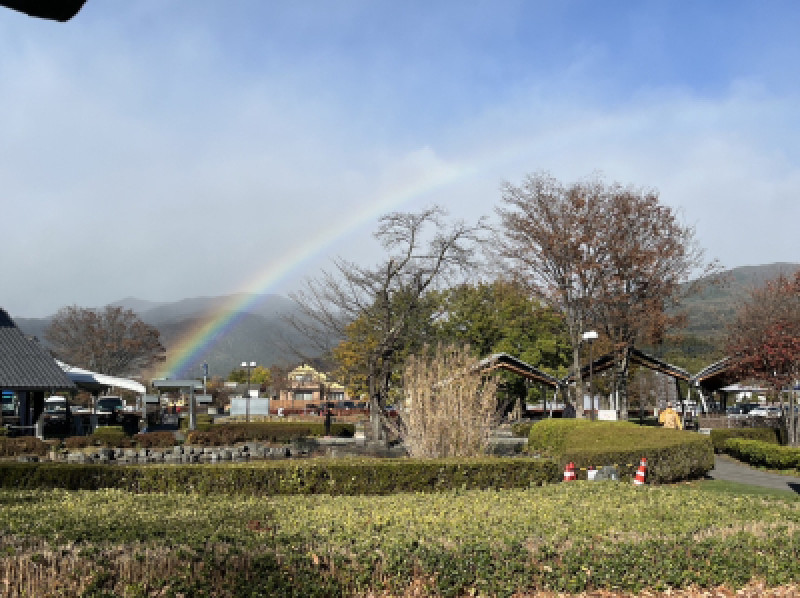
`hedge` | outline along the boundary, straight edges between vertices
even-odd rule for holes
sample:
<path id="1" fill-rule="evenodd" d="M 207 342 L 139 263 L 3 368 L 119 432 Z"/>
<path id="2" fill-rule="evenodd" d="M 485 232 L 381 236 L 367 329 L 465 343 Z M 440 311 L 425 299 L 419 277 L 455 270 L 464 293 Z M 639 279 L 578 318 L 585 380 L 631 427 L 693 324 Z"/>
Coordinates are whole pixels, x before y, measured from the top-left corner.
<path id="1" fill-rule="evenodd" d="M 575 464 L 577 479 L 586 479 L 589 467 L 599 468 L 608 465 L 616 465 L 621 479 L 634 477 L 642 457 L 647 459 L 647 469 L 646 478 L 649 483 L 666 483 L 702 477 L 714 467 L 713 448 L 709 437 L 679 430 L 645 427 L 629 422 L 600 422 L 578 419 L 554 419 L 543 421 L 532 427 L 529 439 L 529 450 L 552 457 L 562 469 L 570 462 Z"/>
<path id="2" fill-rule="evenodd" d="M 780 430 L 773 428 L 726 428 L 721 429 L 712 429 L 710 434 L 715 453 L 724 452 L 725 445 L 728 439 L 737 438 L 756 440 L 773 444 L 780 444 Z"/>
<path id="3" fill-rule="evenodd" d="M 444 460 L 374 459 L 320 459 L 242 464 L 175 466 L 171 465 L 121 466 L 12 462 L 0 463 L 0 487 L 23 489 L 60 488 L 70 490 L 93 490 L 111 488 L 140 493 L 155 492 L 196 493 L 204 494 L 219 493 L 251 495 L 327 494 L 332 495 L 386 495 L 398 492 L 432 492 L 456 489 L 500 489 L 521 488 L 558 482 L 563 474 L 556 464 L 549 460 L 486 457 L 477 459 Z"/>
<path id="4" fill-rule="evenodd" d="M 11 437 L 0 436 L 0 457 L 5 457 L 23 455 L 30 455 L 45 456 L 56 445 L 55 441 L 43 441 L 33 436 Z"/>
<path id="5" fill-rule="evenodd" d="M 800 470 L 800 448 L 781 446 L 772 441 L 765 441 L 741 438 L 729 438 L 725 443 L 723 448 L 726 453 L 741 461 L 747 462 L 752 465 L 782 470 Z"/>
<path id="6" fill-rule="evenodd" d="M 280 444 L 290 443 L 299 439 L 311 436 L 322 437 L 325 433 L 324 423 L 308 422 L 266 422 L 262 423 L 237 423 L 215 424 L 204 431 L 198 430 L 187 434 L 187 442 L 192 445 L 205 446 L 228 446 L 238 442 L 259 441 Z M 331 435 L 339 437 L 354 437 L 354 425 L 346 423 L 332 423 L 331 428 Z"/>

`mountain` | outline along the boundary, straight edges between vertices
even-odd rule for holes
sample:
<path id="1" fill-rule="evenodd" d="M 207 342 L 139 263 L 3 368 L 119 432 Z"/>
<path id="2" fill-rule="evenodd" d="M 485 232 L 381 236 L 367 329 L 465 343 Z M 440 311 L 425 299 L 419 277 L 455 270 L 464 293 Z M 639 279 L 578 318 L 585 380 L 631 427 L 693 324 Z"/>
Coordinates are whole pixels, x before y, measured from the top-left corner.
<path id="1" fill-rule="evenodd" d="M 294 302 L 283 296 L 272 294 L 254 296 L 240 295 L 190 298 L 172 302 L 156 302 L 132 298 L 121 299 L 111 305 L 133 310 L 145 322 L 157 328 L 169 356 L 185 345 L 183 339 L 195 337 L 192 344 L 202 347 L 182 371 L 170 372 L 171 377 L 186 376 L 196 378 L 202 376 L 202 363 L 209 363 L 209 375 L 225 377 L 243 361 L 254 361 L 261 366 L 290 365 L 317 355 L 317 351 L 286 322 L 286 317 L 297 313 Z M 21 318 L 14 321 L 25 334 L 36 336 L 46 345 L 45 331 L 51 318 Z M 221 323 L 213 328 L 218 331 L 207 339 L 197 334 L 210 321 Z"/>
<path id="2" fill-rule="evenodd" d="M 792 275 L 800 268 L 800 264 L 783 262 L 764 265 L 737 267 L 709 277 L 701 281 L 704 285 L 702 292 L 685 300 L 680 308 L 688 313 L 688 324 L 685 334 L 717 340 L 724 336 L 726 327 L 734 318 L 738 305 L 748 297 L 751 290 L 780 275 Z"/>
<path id="3" fill-rule="evenodd" d="M 202 362 L 208 362 L 211 375 L 225 377 L 243 361 L 254 361 L 260 365 L 289 365 L 318 356 L 318 352 L 285 321 L 286 316 L 297 313 L 294 301 L 279 295 L 267 294 L 257 296 L 237 295 L 191 298 L 173 302 L 155 302 L 128 297 L 113 304 L 134 311 L 146 322 L 158 328 L 169 355 L 177 350 L 184 338 L 199 330 L 211 319 L 225 324 L 208 340 L 195 335 L 195 344 L 204 346 L 182 372 L 171 372 L 172 376 L 201 377 Z M 688 327 L 681 332 L 681 336 L 657 351 L 694 371 L 719 357 L 726 327 L 733 317 L 740 302 L 747 297 L 750 290 L 781 274 L 790 275 L 800 268 L 798 263 L 776 263 L 767 265 L 737 267 L 702 281 L 706 284 L 703 292 L 684 301 L 681 310 L 688 313 Z M 51 319 L 23 319 L 14 320 L 24 333 L 38 337 L 46 345 L 44 333 Z"/>

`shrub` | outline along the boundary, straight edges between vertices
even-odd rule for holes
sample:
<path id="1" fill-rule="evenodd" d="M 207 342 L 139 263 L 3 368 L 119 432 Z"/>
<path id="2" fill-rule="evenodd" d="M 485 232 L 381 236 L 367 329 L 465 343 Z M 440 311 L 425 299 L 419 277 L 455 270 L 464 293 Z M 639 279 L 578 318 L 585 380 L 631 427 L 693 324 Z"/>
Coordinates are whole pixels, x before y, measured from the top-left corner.
<path id="1" fill-rule="evenodd" d="M 0 456 L 5 456 L 34 455 L 43 456 L 47 455 L 53 443 L 44 441 L 32 436 L 12 437 L 0 437 Z"/>
<path id="2" fill-rule="evenodd" d="M 124 429 L 120 426 L 102 426 L 96 428 L 92 435 L 90 436 L 92 444 L 107 447 L 117 447 L 132 446 L 132 441 L 125 433 Z"/>
<path id="3" fill-rule="evenodd" d="M 187 443 L 204 446 L 229 446 L 240 442 L 259 441 L 277 444 L 288 444 L 310 436 L 320 437 L 325 434 L 324 423 L 294 422 L 261 422 L 257 423 L 238 423 L 216 424 L 204 431 L 198 430 L 187 434 Z M 354 433 L 354 424 L 336 422 L 331 425 L 331 434 L 340 437 L 352 437 Z"/>
<path id="4" fill-rule="evenodd" d="M 737 459 L 753 465 L 782 470 L 795 470 L 800 469 L 800 448 L 782 446 L 773 441 L 766 441 L 741 438 L 729 438 L 725 443 L 723 448 L 725 452 Z"/>
<path id="5" fill-rule="evenodd" d="M 780 443 L 779 434 L 779 430 L 774 428 L 724 428 L 720 429 L 712 429 L 710 434 L 715 453 L 720 453 L 724 451 L 725 445 L 728 439 L 735 438 L 751 439 L 774 444 Z"/>
<path id="6" fill-rule="evenodd" d="M 710 439 L 706 436 L 675 430 L 646 427 L 627 422 L 595 422 L 587 420 L 554 419 L 541 422 L 533 426 L 529 439 L 529 449 L 551 457 L 557 462 L 562 470 L 567 463 L 574 462 L 578 478 L 586 478 L 586 472 L 590 466 L 597 468 L 607 465 L 616 465 L 621 477 L 633 477 L 643 456 L 648 461 L 647 480 L 653 483 L 664 483 L 701 477 L 714 467 L 713 450 Z"/>
<path id="7" fill-rule="evenodd" d="M 537 423 L 531 427 L 528 439 L 528 451 L 548 456 L 558 456 L 566 449 L 568 436 L 576 429 L 584 429 L 594 423 L 583 419 L 547 419 Z"/>
<path id="8" fill-rule="evenodd" d="M 91 446 L 93 442 L 91 436 L 72 436 L 64 439 L 64 444 L 65 448 L 73 450 L 74 449 L 80 449 L 85 448 Z"/>
<path id="9" fill-rule="evenodd" d="M 485 453 L 487 448 L 497 402 L 496 395 L 497 384 L 493 377 L 486 379 L 478 373 L 477 359 L 470 355 L 468 347 L 439 346 L 431 356 L 410 355 L 404 370 L 404 388 L 410 402 L 408 415 L 406 419 L 405 446 L 411 456 L 428 458 L 437 457 L 471 457 Z"/>
<path id="10" fill-rule="evenodd" d="M 169 431 L 155 431 L 153 432 L 139 433 L 133 436 L 132 440 L 139 448 L 166 448 L 174 446 L 176 443 L 175 437 L 173 433 Z"/>
<path id="11" fill-rule="evenodd" d="M 511 424 L 512 433 L 515 437 L 524 438 L 528 438 L 530 434 L 531 427 L 535 424 L 532 422 L 516 422 Z"/>
<path id="12" fill-rule="evenodd" d="M 206 431 L 210 429 L 213 424 L 213 416 L 201 413 L 195 415 L 196 431 Z M 189 416 L 180 418 L 180 427 L 183 431 L 188 430 L 189 422 Z"/>
<path id="13" fill-rule="evenodd" d="M 386 495 L 401 492 L 435 492 L 456 489 L 497 489 L 523 488 L 557 482 L 561 475 L 557 465 L 547 460 L 484 457 L 476 459 L 443 460 L 403 459 L 317 459 L 297 461 L 268 461 L 259 463 L 222 466 L 215 465 L 163 466 L 154 465 L 117 467 L 97 465 L 38 463 L 0 463 L 0 487 L 23 489 L 54 488 L 95 490 L 101 488 L 114 488 L 134 492 L 219 493 L 251 495 L 305 494 L 352 495 Z"/>

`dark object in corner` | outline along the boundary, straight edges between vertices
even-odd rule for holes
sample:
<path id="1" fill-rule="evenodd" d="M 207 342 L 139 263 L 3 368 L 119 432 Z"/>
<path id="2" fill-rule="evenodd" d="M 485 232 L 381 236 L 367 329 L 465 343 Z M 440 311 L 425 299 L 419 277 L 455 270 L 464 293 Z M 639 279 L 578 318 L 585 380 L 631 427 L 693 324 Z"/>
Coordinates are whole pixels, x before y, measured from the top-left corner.
<path id="1" fill-rule="evenodd" d="M 50 19 L 63 22 L 66 22 L 77 14 L 83 6 L 86 0 L 0 0 L 0 5 L 28 14 L 29 16 Z"/>

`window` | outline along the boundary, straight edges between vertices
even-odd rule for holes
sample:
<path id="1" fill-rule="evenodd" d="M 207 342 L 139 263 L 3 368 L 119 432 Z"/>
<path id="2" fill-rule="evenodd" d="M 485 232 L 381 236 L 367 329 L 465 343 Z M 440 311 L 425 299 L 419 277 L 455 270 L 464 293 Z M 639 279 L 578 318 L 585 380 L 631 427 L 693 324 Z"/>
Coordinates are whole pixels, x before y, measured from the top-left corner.
<path id="1" fill-rule="evenodd" d="M 294 391 L 294 400 L 311 401 L 313 398 L 313 391 Z"/>
<path id="2" fill-rule="evenodd" d="M 340 401 L 344 400 L 344 392 L 332 392 L 328 394 L 328 399 L 334 401 Z"/>

